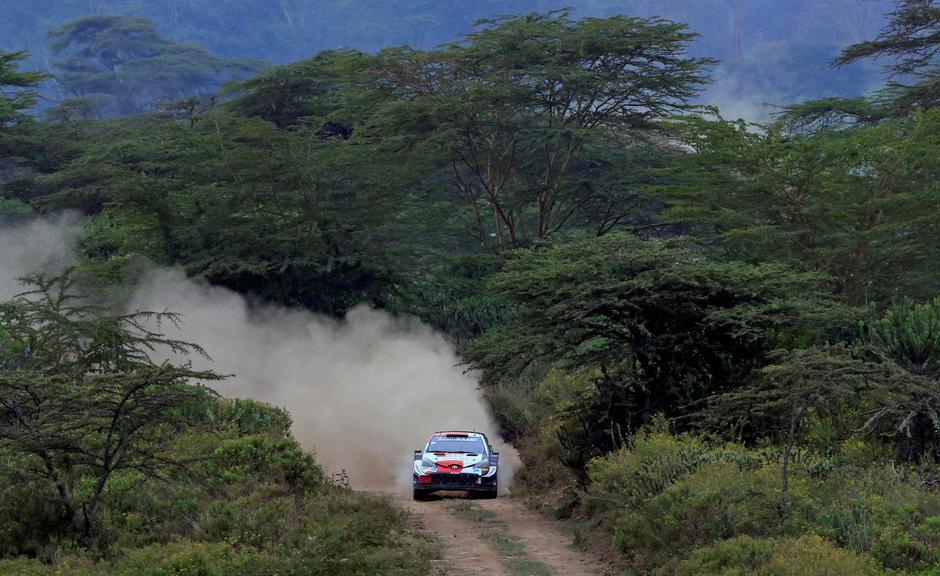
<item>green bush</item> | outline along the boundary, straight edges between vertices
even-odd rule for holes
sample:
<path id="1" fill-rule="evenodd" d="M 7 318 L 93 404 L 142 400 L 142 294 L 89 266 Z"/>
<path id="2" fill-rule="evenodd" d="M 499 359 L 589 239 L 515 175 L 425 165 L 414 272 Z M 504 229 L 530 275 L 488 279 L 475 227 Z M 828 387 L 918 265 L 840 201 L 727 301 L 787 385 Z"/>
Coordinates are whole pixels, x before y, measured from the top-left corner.
<path id="1" fill-rule="evenodd" d="M 676 571 L 676 576 L 752 576 L 771 559 L 777 542 L 770 539 L 755 539 L 747 535 L 738 537 L 720 542 L 711 547 L 696 550 L 690 557 L 681 563 Z"/>
<path id="2" fill-rule="evenodd" d="M 875 563 L 878 567 L 901 574 L 919 573 L 940 563 L 940 498 L 931 481 L 933 472 L 889 463 L 884 445 L 855 438 L 847 439 L 825 456 L 803 448 L 792 452 L 788 510 L 779 509 L 783 449 L 775 445 L 752 449 L 733 444 L 709 445 L 704 439 L 687 434 L 673 435 L 663 425 L 635 434 L 622 449 L 591 461 L 587 468 L 590 483 L 580 498 L 587 516 L 581 530 L 609 529 L 627 567 L 640 573 L 725 574 L 749 574 L 752 567 L 770 562 L 771 539 L 824 538 L 827 546 Z M 807 550 L 821 553 L 822 544 L 802 543 Z"/>
<path id="3" fill-rule="evenodd" d="M 870 554 L 886 568 L 905 570 L 920 570 L 936 564 L 940 559 L 940 515 L 940 496 L 916 470 L 875 464 L 865 468 L 854 466 L 843 469 L 815 488 L 814 496 L 819 503 L 817 515 L 811 526 L 813 531 L 852 551 Z"/>
<path id="4" fill-rule="evenodd" d="M 312 489 L 323 484 L 325 478 L 323 470 L 315 461 L 312 455 L 302 450 L 294 439 L 287 437 L 275 438 L 259 435 L 251 435 L 225 441 L 211 456 L 217 464 L 217 471 L 221 480 L 228 482 L 260 477 L 283 481 L 293 488 Z"/>
<path id="5" fill-rule="evenodd" d="M 62 512 L 50 487 L 33 482 L 17 484 L 0 484 L 0 557 L 14 557 L 20 555 L 43 556 L 50 546 L 55 546 L 54 542 L 67 533 Z"/>
<path id="6" fill-rule="evenodd" d="M 291 418 L 287 411 L 265 403 L 247 399 L 228 399 L 216 403 L 212 416 L 219 421 L 231 423 L 237 428 L 239 434 L 244 436 L 268 433 L 284 436 L 290 436 Z"/>
<path id="7" fill-rule="evenodd" d="M 807 537 L 794 540 L 783 541 L 776 549 L 772 558 L 758 574 L 760 576 L 858 576 L 875 575 L 880 573 L 870 558 L 837 547 L 820 537 Z"/>
<path id="8" fill-rule="evenodd" d="M 841 549 L 820 537 L 807 537 L 796 539 L 754 539 L 748 536 L 743 536 L 722 542 L 711 547 L 698 550 L 681 563 L 675 572 L 675 576 L 863 576 L 880 574 L 871 558 Z"/>
<path id="9" fill-rule="evenodd" d="M 663 565 L 672 559 L 699 547 L 711 545 L 719 541 L 747 534 L 753 536 L 772 536 L 798 534 L 809 509 L 805 484 L 798 479 L 792 479 L 790 491 L 791 509 L 789 514 L 783 516 L 777 506 L 779 491 L 779 467 L 768 464 L 753 470 L 743 470 L 734 463 L 711 463 L 700 466 L 697 470 L 620 516 L 615 525 L 614 533 L 615 543 L 632 562 L 648 569 Z"/>
<path id="10" fill-rule="evenodd" d="M 664 432 L 641 432 L 632 438 L 628 447 L 613 452 L 604 457 L 592 459 L 587 468 L 590 485 L 585 496 L 585 503 L 598 509 L 603 509 L 641 506 L 646 499 L 659 494 L 679 478 L 694 471 L 707 457 L 709 449 L 705 443 L 690 436 L 674 436 Z"/>
<path id="11" fill-rule="evenodd" d="M 407 528 L 404 516 L 387 498 L 331 488 L 309 494 L 303 499 L 259 491 L 240 499 L 225 502 L 226 523 L 217 518 L 215 526 L 197 531 L 194 538 L 178 538 L 171 542 L 111 550 L 108 560 L 95 561 L 90 556 L 74 555 L 51 559 L 52 564 L 33 559 L 0 560 L 0 574 L 14 576 L 321 576 L 395 575 L 403 576 L 428 572 L 428 558 L 434 555 L 433 545 Z M 210 525 L 214 520 L 206 515 L 204 521 Z"/>

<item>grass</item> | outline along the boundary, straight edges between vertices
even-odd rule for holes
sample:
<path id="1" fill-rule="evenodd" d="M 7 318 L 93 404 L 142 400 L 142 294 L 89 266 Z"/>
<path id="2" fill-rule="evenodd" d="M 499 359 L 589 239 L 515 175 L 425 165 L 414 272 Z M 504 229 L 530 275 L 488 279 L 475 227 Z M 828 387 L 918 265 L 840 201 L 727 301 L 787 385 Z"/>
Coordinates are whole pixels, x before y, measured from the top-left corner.
<path id="1" fill-rule="evenodd" d="M 520 556 L 525 554 L 525 548 L 518 538 L 507 532 L 500 530 L 495 530 L 482 533 L 481 537 L 495 553 L 501 556 Z"/>
<path id="2" fill-rule="evenodd" d="M 552 571 L 545 565 L 537 561 L 525 559 L 508 559 L 503 561 L 504 566 L 515 576 L 552 576 Z"/>
<path id="3" fill-rule="evenodd" d="M 493 512 L 474 505 L 471 501 L 465 500 L 453 500 L 447 503 L 452 509 L 465 519 L 474 522 L 484 522 L 496 524 L 502 523 L 498 520 L 498 516 Z"/>

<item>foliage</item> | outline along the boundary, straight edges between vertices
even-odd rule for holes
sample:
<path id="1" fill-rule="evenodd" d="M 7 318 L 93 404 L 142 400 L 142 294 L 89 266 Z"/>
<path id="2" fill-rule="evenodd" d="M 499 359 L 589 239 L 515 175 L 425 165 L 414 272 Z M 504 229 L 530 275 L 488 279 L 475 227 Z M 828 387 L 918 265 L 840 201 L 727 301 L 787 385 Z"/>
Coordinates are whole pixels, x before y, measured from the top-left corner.
<path id="1" fill-rule="evenodd" d="M 938 164 L 936 154 L 939 114 L 936 110 L 907 119 L 841 131 L 825 131 L 809 135 L 792 134 L 775 126 L 757 132 L 742 123 L 696 119 L 685 125 L 682 138 L 696 151 L 682 159 L 672 171 L 674 182 L 656 190 L 675 203 L 671 217 L 692 220 L 731 258 L 762 261 L 776 260 L 801 269 L 821 272 L 834 279 L 834 288 L 851 306 L 888 300 L 899 294 L 927 296 L 920 291 L 935 282 L 937 250 L 935 224 L 939 220 L 936 187 Z"/>
<path id="2" fill-rule="evenodd" d="M 906 301 L 889 308 L 881 318 L 874 318 L 864 326 L 863 338 L 875 346 L 886 356 L 894 361 L 907 373 L 910 380 L 919 384 L 910 388 L 892 402 L 882 402 L 871 420 L 876 421 L 887 416 L 894 417 L 894 431 L 899 432 L 899 445 L 901 456 L 907 458 L 940 457 L 940 400 L 936 388 L 940 374 L 938 367 L 940 358 L 940 298 L 923 304 L 916 304 Z"/>
<path id="3" fill-rule="evenodd" d="M 36 210 L 73 209 L 99 215 L 82 243 L 88 257 L 112 271 L 140 256 L 157 262 L 183 264 L 190 273 L 202 275 L 214 282 L 276 301 L 336 314 L 363 300 L 386 305 L 400 279 L 396 269 L 409 261 L 391 262 L 422 228 L 407 212 L 412 200 L 402 188 L 413 178 L 409 163 L 385 164 L 375 148 L 361 142 L 322 141 L 313 127 L 290 133 L 258 118 L 238 117 L 220 109 L 204 114 L 194 125 L 153 117 L 106 125 L 72 127 L 91 144 L 63 158 L 61 163 L 10 184 L 10 196 L 25 199 Z M 375 151 L 370 165 L 363 165 L 359 155 Z"/>
<path id="4" fill-rule="evenodd" d="M 889 67 L 892 72 L 898 74 L 911 73 L 931 64 L 934 57 L 940 50 L 940 8 L 934 0 L 900 0 L 895 9 L 890 15 L 890 22 L 875 40 L 858 43 L 846 48 L 836 61 L 836 65 L 843 65 L 859 59 L 880 56 L 895 56 L 895 63 Z"/>
<path id="5" fill-rule="evenodd" d="M 392 49 L 379 54 L 381 79 L 409 100 L 410 124 L 426 123 L 432 127 L 427 137 L 447 149 L 445 163 L 452 174 L 451 185 L 462 208 L 457 213 L 480 245 L 500 252 L 555 233 L 589 205 L 606 216 L 593 224 L 603 231 L 624 217 L 633 204 L 628 196 L 607 191 L 596 175 L 618 159 L 615 149 L 640 147 L 635 142 L 663 116 L 692 109 L 691 100 L 705 81 L 703 70 L 711 61 L 684 55 L 685 46 L 695 37 L 681 25 L 659 19 L 646 20 L 623 17 L 572 19 L 566 11 L 484 21 L 482 29 L 466 36 L 464 41 L 437 52 Z"/>
<path id="6" fill-rule="evenodd" d="M 876 318 L 864 325 L 864 338 L 876 345 L 912 373 L 937 378 L 940 374 L 940 297 L 921 305 L 906 301 L 888 309 L 881 318 Z"/>
<path id="7" fill-rule="evenodd" d="M 216 375 L 149 361 L 154 351 L 201 351 L 198 347 L 166 339 L 156 332 L 155 321 L 176 321 L 172 313 L 115 315 L 77 295 L 72 273 L 62 278 L 35 277 L 36 289 L 0 306 L 0 379 L 6 392 L 0 400 L 5 410 L 0 446 L 0 520 L 0 573 L 33 574 L 410 574 L 426 571 L 431 545 L 408 530 L 402 514 L 384 497 L 354 494 L 328 481 L 322 468 L 289 436 L 290 418 L 285 411 L 247 400 L 222 400 L 187 379 L 214 379 Z"/>
<path id="8" fill-rule="evenodd" d="M 484 372 L 488 384 L 519 377 L 546 364 L 564 369 L 591 369 L 591 383 L 573 410 L 577 434 L 568 439 L 573 461 L 582 467 L 588 458 L 614 448 L 617 436 L 637 429 L 657 411 L 672 417 L 688 413 L 690 405 L 722 390 L 733 390 L 745 383 L 777 343 L 796 337 L 812 337 L 812 323 L 825 324 L 826 301 L 814 287 L 812 277 L 796 274 L 778 266 L 711 262 L 694 249 L 675 244 L 639 240 L 629 235 L 613 234 L 604 237 L 566 243 L 518 254 L 493 281 L 493 289 L 513 304 L 516 311 L 506 322 L 477 341 L 467 357 Z"/>
<path id="9" fill-rule="evenodd" d="M 22 120 L 22 112 L 34 106 L 36 102 L 35 88 L 45 76 L 41 73 L 31 72 L 21 72 L 17 70 L 17 63 L 26 58 L 25 52 L 5 52 L 0 49 L 0 128 L 9 123 Z"/>
<path id="10" fill-rule="evenodd" d="M 621 564 L 627 573 L 740 575 L 789 573 L 780 570 L 812 570 L 830 566 L 837 574 L 888 573 L 888 569 L 916 572 L 930 567 L 940 550 L 933 530 L 939 503 L 927 472 L 885 466 L 878 455 L 868 454 L 852 441 L 843 444 L 829 466 L 819 467 L 820 455 L 805 454 L 793 469 L 792 500 L 785 515 L 777 505 L 778 481 L 783 456 L 776 447 L 750 448 L 734 444 L 713 444 L 689 435 L 675 435 L 655 428 L 632 437 L 624 448 L 591 462 L 589 469 L 592 482 L 584 495 L 585 512 L 594 518 L 580 530 L 609 529 L 623 555 Z"/>
<path id="11" fill-rule="evenodd" d="M 204 387 L 186 382 L 191 379 L 206 381 L 220 378 L 211 372 L 196 372 L 185 366 L 153 363 L 148 354 L 161 346 L 177 353 L 202 350 L 196 346 L 163 337 L 147 324 L 174 320 L 171 314 L 146 312 L 127 315 L 109 315 L 93 306 L 77 304 L 82 296 L 75 291 L 71 275 L 54 278 L 32 278 L 33 290 L 0 306 L 0 326 L 4 343 L 0 353 L 0 395 L 3 417 L 0 429 L 0 448 L 22 458 L 21 464 L 10 471 L 23 482 L 41 482 L 55 489 L 64 518 L 86 548 L 93 544 L 98 505 L 114 472 L 134 469 L 148 476 L 160 477 L 181 464 L 165 457 L 166 447 L 175 430 L 189 421 L 177 409 L 206 395 Z"/>
<path id="12" fill-rule="evenodd" d="M 870 558 L 843 550 L 818 537 L 806 537 L 794 540 L 752 539 L 748 535 L 721 542 L 713 548 L 700 551 L 684 562 L 677 573 L 686 576 L 704 576 L 708 575 L 739 576 L 749 575 L 762 576 L 775 576 L 779 574 L 798 576 L 834 576 L 875 575 L 880 573 Z"/>
<path id="13" fill-rule="evenodd" d="M 240 114 L 260 117 L 281 127 L 292 126 L 302 122 L 322 123 L 320 134 L 344 139 L 349 137 L 356 122 L 358 105 L 366 106 L 370 99 L 366 86 L 369 71 L 375 66 L 374 58 L 360 52 L 351 50 L 322 51 L 309 59 L 286 65 L 273 67 L 249 79 L 226 86 L 222 94 L 238 94 L 231 106 Z"/>
<path id="14" fill-rule="evenodd" d="M 0 212 L 7 216 L 74 208 L 88 217 L 78 246 L 84 271 L 115 294 L 126 290 L 144 261 L 183 266 L 190 273 L 255 297 L 337 315 L 361 301 L 419 318 L 448 333 L 484 377 L 483 393 L 525 461 L 522 491 L 581 524 L 579 542 L 610 547 L 618 569 L 643 574 L 925 573 L 940 560 L 937 486 L 937 302 L 938 142 L 932 1 L 901 1 L 881 38 L 849 48 L 840 62 L 888 53 L 909 73 L 868 97 L 836 98 L 861 86 L 864 69 L 839 78 L 820 68 L 829 98 L 801 103 L 763 127 L 695 114 L 709 61 L 699 47 L 715 36 L 736 44 L 710 99 L 746 74 L 750 86 L 803 88 L 806 63 L 830 58 L 835 47 L 778 45 L 749 36 L 749 17 L 773 8 L 761 36 L 785 20 L 856 41 L 877 26 L 879 4 L 835 0 L 813 14 L 837 11 L 839 18 L 800 18 L 809 2 L 783 12 L 771 2 L 712 4 L 703 31 L 727 30 L 699 40 L 687 27 L 664 19 L 609 15 L 621 5 L 590 0 L 596 18 L 566 10 L 486 20 L 460 42 L 432 49 L 435 25 L 485 10 L 471 3 L 431 19 L 424 4 L 374 6 L 378 14 L 424 15 L 414 45 L 380 51 L 332 50 L 243 79 L 248 67 L 160 36 L 152 20 L 98 15 L 69 23 L 53 35 L 69 97 L 36 122 L 19 121 L 32 92 L 7 54 L 2 71 L 20 107 L 0 138 Z M 386 499 L 344 491 L 290 436 L 287 412 L 246 400 L 223 401 L 188 383 L 186 367 L 152 366 L 133 350 L 158 336 L 143 321 L 69 301 L 77 317 L 35 316 L 44 297 L 38 294 L 2 308 L 0 380 L 42 401 L 33 421 L 49 434 L 24 434 L 9 417 L 0 429 L 33 444 L 0 447 L 0 572 L 51 574 L 406 574 L 426 572 L 427 548 Z M 205 40 L 211 47 L 259 45 L 279 59 L 326 38 L 355 38 L 363 50 L 380 35 L 357 20 L 325 34 L 339 3 L 298 1 L 207 5 L 182 2 L 133 4 L 181 39 L 200 38 L 199 23 L 216 17 L 227 37 Z M 151 409 L 135 404 L 141 446 L 128 467 L 108 466 L 105 417 L 114 397 L 149 375 L 166 380 Z M 75 518 L 92 512 L 92 550 L 75 549 Z M 694 3 L 658 4 L 672 14 L 702 15 Z M 258 17 L 232 34 L 232 23 L 248 12 Z M 108 109 L 147 113 L 109 120 Z M 118 14 L 132 10 L 120 0 L 105 0 Z M 34 448 L 46 444 L 53 472 Z M 645 14 L 654 3 L 641 0 L 633 8 Z M 215 94 L 222 79 L 242 78 Z M 56 15 L 76 8 L 59 2 Z"/>
<path id="15" fill-rule="evenodd" d="M 833 62 L 833 67 L 841 67 L 866 59 L 887 59 L 891 62 L 883 66 L 892 78 L 887 85 L 868 98 L 856 99 L 830 98 L 787 107 L 784 118 L 800 126 L 814 125 L 828 127 L 833 123 L 854 123 L 871 124 L 890 118 L 904 117 L 920 110 L 935 108 L 940 104 L 940 71 L 936 57 L 940 49 L 940 7 L 935 0 L 898 0 L 893 11 L 888 14 L 888 21 L 875 39 L 855 43 L 847 47 Z"/>

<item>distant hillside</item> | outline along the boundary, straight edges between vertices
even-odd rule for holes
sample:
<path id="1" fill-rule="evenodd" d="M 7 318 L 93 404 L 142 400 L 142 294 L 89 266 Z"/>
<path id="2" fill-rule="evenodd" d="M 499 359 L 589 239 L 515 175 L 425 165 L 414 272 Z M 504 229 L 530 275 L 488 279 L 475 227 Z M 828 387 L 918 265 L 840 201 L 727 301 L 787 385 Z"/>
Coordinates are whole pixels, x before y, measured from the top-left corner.
<path id="1" fill-rule="evenodd" d="M 573 6 L 578 15 L 606 16 L 621 13 L 647 17 L 657 15 L 689 24 L 701 37 L 693 52 L 721 59 L 723 63 L 716 71 L 717 82 L 705 99 L 720 104 L 728 113 L 757 117 L 766 113 L 765 103 L 781 103 L 832 95 L 854 95 L 878 84 L 879 75 L 873 66 L 857 66 L 834 72 L 825 67 L 841 47 L 873 36 L 884 21 L 884 14 L 893 4 L 888 0 L 794 0 L 784 3 L 774 0 L 691 0 L 679 3 L 662 0 L 436 0 L 282 0 L 266 2 L 183 0 L 148 2 L 140 0 L 7 0 L 0 26 L 0 50 L 30 50 L 33 68 L 48 69 L 50 64 L 45 33 L 71 19 L 96 13 L 147 16 L 155 19 L 163 34 L 172 40 L 200 44 L 219 56 L 231 58 L 257 58 L 280 63 L 298 60 L 325 49 L 343 46 L 372 51 L 388 46 L 409 44 L 423 49 L 459 39 L 477 19 Z"/>

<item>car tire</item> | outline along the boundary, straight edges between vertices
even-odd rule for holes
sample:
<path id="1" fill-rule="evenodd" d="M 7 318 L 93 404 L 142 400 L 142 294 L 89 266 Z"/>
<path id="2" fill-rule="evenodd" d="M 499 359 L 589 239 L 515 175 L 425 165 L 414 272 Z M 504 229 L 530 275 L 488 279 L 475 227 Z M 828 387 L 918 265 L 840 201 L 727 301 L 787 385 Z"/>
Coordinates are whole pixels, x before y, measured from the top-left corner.
<path id="1" fill-rule="evenodd" d="M 493 499 L 497 498 L 498 491 L 497 486 L 493 485 L 492 489 L 484 491 L 470 493 L 476 498 L 483 499 Z"/>
<path id="2" fill-rule="evenodd" d="M 428 491 L 420 489 L 413 489 L 413 500 L 418 501 L 422 501 L 427 500 L 429 495 Z"/>

